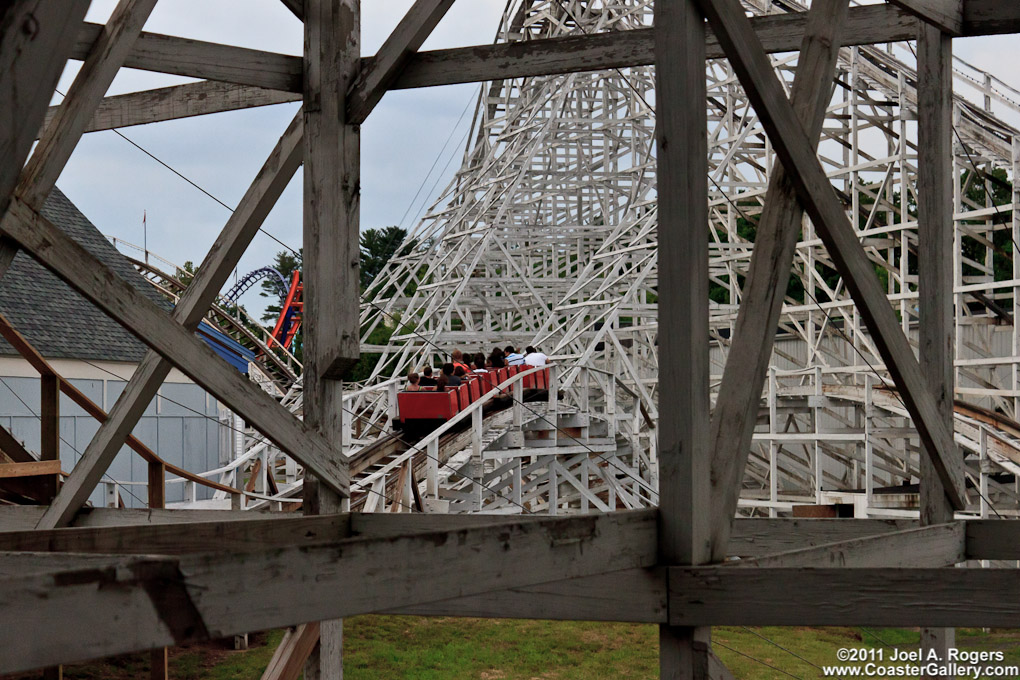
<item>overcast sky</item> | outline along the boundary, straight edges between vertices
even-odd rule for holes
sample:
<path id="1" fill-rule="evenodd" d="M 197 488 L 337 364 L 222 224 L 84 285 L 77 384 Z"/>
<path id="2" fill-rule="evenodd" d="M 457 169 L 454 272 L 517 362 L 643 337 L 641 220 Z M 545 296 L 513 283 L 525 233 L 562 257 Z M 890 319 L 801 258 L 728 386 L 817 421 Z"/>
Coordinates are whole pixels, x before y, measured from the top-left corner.
<path id="1" fill-rule="evenodd" d="M 57 184 L 102 232 L 141 245 L 143 240 L 142 215 L 147 214 L 148 249 L 174 262 L 200 261 L 228 217 L 228 211 L 117 136 L 113 131 L 85 134 Z M 423 207 L 444 188 L 458 164 L 470 120 L 478 85 L 463 85 L 388 93 L 362 128 L 361 228 L 397 225 L 409 228 Z M 230 206 L 235 206 L 298 108 L 295 103 L 126 128 L 123 133 Z M 144 30 L 297 55 L 302 51 L 302 25 L 278 0 L 160 0 Z M 423 48 L 430 49 L 492 43 L 506 0 L 458 0 Z M 980 68 L 988 69 L 1012 85 L 1020 86 L 1020 71 L 1014 37 L 956 40 L 956 53 Z M 370 0 L 363 2 L 362 35 L 363 53 L 372 55 L 414 0 Z M 293 247 L 301 245 L 301 172 L 295 178 L 263 227 Z M 122 68 L 110 91 L 115 94 L 188 82 L 188 79 Z M 237 268 L 241 274 L 270 262 L 281 246 L 260 233 Z M 93 0 L 87 20 L 104 23 L 117 0 Z M 80 64 L 72 61 L 60 82 L 59 90 L 65 92 Z M 244 301 L 250 309 L 261 309 L 263 300 L 250 293 Z M 412 205 L 412 197 L 424 186 L 421 196 Z M 434 163 L 437 169 L 425 180 Z"/>

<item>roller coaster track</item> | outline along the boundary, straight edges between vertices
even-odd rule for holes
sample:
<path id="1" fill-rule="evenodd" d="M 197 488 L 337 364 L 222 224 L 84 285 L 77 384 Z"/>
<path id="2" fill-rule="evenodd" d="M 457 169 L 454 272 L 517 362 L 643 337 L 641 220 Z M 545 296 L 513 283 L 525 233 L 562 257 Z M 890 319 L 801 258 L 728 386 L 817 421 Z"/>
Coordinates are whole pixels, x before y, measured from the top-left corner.
<path id="1" fill-rule="evenodd" d="M 239 307 L 215 303 L 210 308 L 207 318 L 215 326 L 255 353 L 268 376 L 282 395 L 297 381 L 302 365 L 290 351 L 282 346 L 255 320 L 250 317 Z M 178 276 L 172 275 L 150 263 L 131 257 L 127 257 L 149 283 L 175 304 L 188 286 Z M 260 329 L 260 334 L 256 333 L 253 328 Z"/>

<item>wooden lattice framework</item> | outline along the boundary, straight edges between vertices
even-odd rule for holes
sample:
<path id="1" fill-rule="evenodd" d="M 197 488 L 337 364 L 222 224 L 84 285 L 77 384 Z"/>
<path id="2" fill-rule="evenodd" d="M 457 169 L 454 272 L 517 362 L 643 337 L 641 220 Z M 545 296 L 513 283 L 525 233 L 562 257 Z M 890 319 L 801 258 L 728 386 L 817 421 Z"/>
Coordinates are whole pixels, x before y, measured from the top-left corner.
<path id="1" fill-rule="evenodd" d="M 967 559 L 1020 559 L 1014 526 L 1009 522 L 953 521 L 953 509 L 963 506 L 962 461 L 952 440 L 952 306 L 951 41 L 954 36 L 1020 32 L 1020 6 L 1006 0 L 899 0 L 880 9 L 849 7 L 847 0 L 816 0 L 809 13 L 750 21 L 738 0 L 660 0 L 654 5 L 655 28 L 415 54 L 453 0 L 418 0 L 373 59 L 360 58 L 358 0 L 310 0 L 285 3 L 306 23 L 303 59 L 140 32 L 156 0 L 121 0 L 105 27 L 81 26 L 87 1 L 14 0 L 0 15 L 0 211 L 0 261 L 4 269 L 22 248 L 152 348 L 67 482 L 30 531 L 0 533 L 0 624 L 8 632 L 0 659 L 5 672 L 277 626 L 323 621 L 305 677 L 340 676 L 341 617 L 368 611 L 642 621 L 660 624 L 662 677 L 727 677 L 711 650 L 711 624 L 1013 626 L 1020 611 L 1020 583 L 1014 570 L 944 569 Z M 565 518 L 519 518 L 350 515 L 342 512 L 349 476 L 339 451 L 341 372 L 359 353 L 357 257 L 360 123 L 388 89 L 649 64 L 656 66 L 660 389 L 666 395 L 659 428 L 660 508 Z M 784 290 L 768 283 L 787 274 L 802 213 L 807 213 L 847 286 L 924 444 L 921 524 L 732 519 Z M 40 207 L 83 132 L 129 115 L 154 120 L 198 113 L 298 95 L 304 102 L 169 318 L 38 213 Z M 118 524 L 129 520 L 78 511 L 171 366 L 178 367 L 305 466 L 308 476 L 304 518 L 151 525 L 170 516 L 153 511 L 140 527 L 108 526 L 57 529 L 70 523 Z M 839 44 L 917 38 L 918 39 L 920 364 L 813 149 Z M 305 172 L 306 318 L 305 422 L 300 421 L 218 359 L 192 332 L 257 228 L 301 162 Z M 718 403 L 709 412 L 708 209 L 705 61 L 709 47 L 727 56 L 783 165 L 770 182 Z M 130 111 L 103 96 L 122 65 L 236 84 L 183 86 Z M 62 106 L 44 127 L 46 103 L 67 57 L 85 60 Z M 802 52 L 789 99 L 763 45 Z M 926 628 L 926 644 L 950 645 L 950 631 Z M 719 564 L 728 556 L 755 557 L 736 566 Z M 284 91 L 283 96 L 252 92 L 252 87 Z"/>

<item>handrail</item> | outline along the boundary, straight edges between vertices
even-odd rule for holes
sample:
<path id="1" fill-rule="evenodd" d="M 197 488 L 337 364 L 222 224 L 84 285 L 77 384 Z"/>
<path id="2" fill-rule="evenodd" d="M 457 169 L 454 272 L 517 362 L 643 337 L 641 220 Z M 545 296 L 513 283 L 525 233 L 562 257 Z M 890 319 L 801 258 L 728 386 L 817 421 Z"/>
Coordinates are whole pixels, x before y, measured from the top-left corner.
<path id="1" fill-rule="evenodd" d="M 60 391 L 72 400 L 88 414 L 101 423 L 105 422 L 109 417 L 106 411 L 57 373 L 41 354 L 12 326 L 7 318 L 0 313 L 0 333 L 40 375 L 51 375 L 57 378 Z M 162 465 L 167 472 L 208 487 L 233 493 L 239 493 L 236 489 L 208 480 L 164 460 L 134 436 L 129 434 L 125 443 L 147 462 Z"/>

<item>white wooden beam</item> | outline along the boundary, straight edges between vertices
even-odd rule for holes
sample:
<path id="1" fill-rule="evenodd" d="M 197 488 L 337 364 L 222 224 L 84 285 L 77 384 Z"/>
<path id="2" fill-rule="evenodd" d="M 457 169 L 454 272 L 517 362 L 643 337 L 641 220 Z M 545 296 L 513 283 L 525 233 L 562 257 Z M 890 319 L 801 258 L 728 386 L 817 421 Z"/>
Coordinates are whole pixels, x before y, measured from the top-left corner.
<path id="1" fill-rule="evenodd" d="M 302 156 L 302 115 L 299 111 L 259 172 L 213 245 L 189 286 L 173 310 L 170 324 L 180 331 L 195 330 L 257 231 L 296 171 Z M 66 525 L 85 502 L 108 468 L 170 371 L 171 363 L 151 349 L 142 360 L 102 426 L 93 438 L 39 525 L 42 530 Z M 283 409 L 274 403 L 278 422 L 297 422 L 291 417 L 282 416 Z M 253 395 L 262 391 L 241 379 Z M 338 468 L 338 461 L 333 461 L 328 467 Z M 260 424 L 245 416 L 257 429 Z"/>
<path id="2" fill-rule="evenodd" d="M 234 410 L 283 450 L 317 474 L 329 480 L 330 485 L 342 494 L 347 492 L 348 476 L 336 459 L 336 452 L 323 438 L 284 409 L 271 397 L 225 362 L 207 345 L 178 323 L 174 322 L 154 303 L 128 284 L 100 261 L 43 217 L 16 198 L 0 226 L 0 234 L 15 241 L 35 258 L 200 385 Z"/>
<path id="3" fill-rule="evenodd" d="M 672 567 L 669 575 L 670 619 L 675 625 L 837 626 L 860 625 L 896 627 L 929 626 L 1014 627 L 1020 614 L 1020 576 L 1015 569 L 781 568 L 738 569 Z"/>
<path id="4" fill-rule="evenodd" d="M 0 670 L 4 673 L 201 639 L 408 606 L 433 599 L 444 599 L 614 571 L 652 566 L 656 559 L 656 510 L 568 518 L 376 539 L 351 539 L 323 545 L 272 549 L 255 552 L 199 554 L 176 558 L 146 557 L 132 559 L 90 556 L 89 568 L 0 579 L 0 627 L 20 633 L 6 640 Z M 117 616 L 95 616 L 96 611 L 117 612 Z"/>
<path id="5" fill-rule="evenodd" d="M 452 5 L 455 0 L 417 0 L 403 17 L 372 59 L 360 71 L 347 98 L 347 119 L 352 124 L 362 124 L 395 80 L 409 57 L 419 49 Z"/>
<path id="6" fill-rule="evenodd" d="M 899 6 L 931 25 L 936 27 L 941 31 L 951 35 L 959 35 L 963 32 L 964 14 L 964 0 L 887 0 L 892 4 Z"/>
<path id="7" fill-rule="evenodd" d="M 712 550 L 715 561 L 724 557 L 738 501 L 767 369 L 771 360 L 776 331 L 786 292 L 796 246 L 802 224 L 803 213 L 793 185 L 781 165 L 773 171 L 755 238 L 755 246 L 744 288 L 736 326 L 711 422 L 713 506 Z M 834 72 L 840 44 L 840 30 L 848 10 L 848 0 L 819 0 L 812 5 L 790 98 L 795 112 L 816 149 L 831 95 Z"/>
<path id="8" fill-rule="evenodd" d="M 778 155 L 796 187 L 798 196 L 815 225 L 837 269 L 841 274 L 872 334 L 872 338 L 899 390 L 899 394 L 912 418 L 928 456 L 932 459 L 955 509 L 965 507 L 965 494 L 952 473 L 959 461 L 951 434 L 940 418 L 934 398 L 866 254 L 815 154 L 772 67 L 740 5 L 738 0 L 697 0 L 714 28 Z"/>

